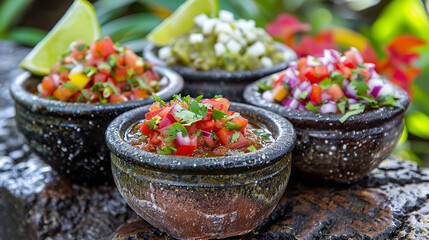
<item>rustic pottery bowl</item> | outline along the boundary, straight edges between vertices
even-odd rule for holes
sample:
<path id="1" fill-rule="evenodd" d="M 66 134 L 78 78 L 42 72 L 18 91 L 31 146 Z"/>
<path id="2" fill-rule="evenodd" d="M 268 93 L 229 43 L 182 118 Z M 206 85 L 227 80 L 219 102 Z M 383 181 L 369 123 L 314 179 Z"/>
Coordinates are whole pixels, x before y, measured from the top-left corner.
<path id="1" fill-rule="evenodd" d="M 291 152 L 294 146 L 295 136 L 292 124 L 282 117 L 278 115 L 265 110 L 244 104 L 232 103 L 230 109 L 239 112 L 251 122 L 264 126 L 273 133 L 274 142 L 260 150 L 243 155 L 211 158 L 197 157 L 182 157 L 163 155 L 141 150 L 130 145 L 123 140 L 128 128 L 144 118 L 149 106 L 142 107 L 125 113 L 114 120 L 109 126 L 106 132 L 106 141 L 111 153 L 113 175 L 117 186 L 121 194 L 134 211 L 154 226 L 177 238 L 186 239 L 197 239 L 220 238 L 247 233 L 263 222 L 270 214 L 277 204 L 285 189 L 289 178 L 291 166 Z"/>
<path id="2" fill-rule="evenodd" d="M 390 83 L 399 97 L 396 101 L 405 108 L 385 107 L 350 117 L 343 124 L 338 121 L 344 114 L 321 114 L 290 109 L 277 104 L 271 103 L 263 99 L 259 90 L 258 81 L 247 86 L 244 92 L 245 102 L 273 111 L 287 118 L 295 127 L 297 138 L 296 146 L 293 152 L 293 168 L 299 171 L 302 175 L 324 180 L 328 182 L 350 183 L 361 179 L 392 153 L 401 135 L 404 125 L 404 114 L 410 103 L 408 93 Z M 266 81 L 271 77 L 267 76 L 261 80 Z"/>
<path id="3" fill-rule="evenodd" d="M 44 99 L 34 94 L 37 85 L 40 81 L 40 77 L 31 76 L 30 72 L 25 72 L 17 77 L 11 85 L 10 90 L 12 97 L 15 101 L 17 129 L 24 135 L 26 141 L 32 149 L 36 153 L 48 164 L 60 174 L 72 181 L 88 185 L 95 185 L 107 183 L 113 183 L 110 168 L 109 152 L 106 146 L 104 134 L 109 123 L 120 114 L 131 109 L 148 104 L 155 100 L 149 98 L 121 103 L 103 104 L 86 104 L 64 103 L 59 101 Z M 159 67 L 155 70 L 162 76 L 167 78 L 169 83 L 166 87 L 157 93 L 162 99 L 168 99 L 171 95 L 179 92 L 183 87 L 183 80 L 177 73 L 165 68 Z"/>
<path id="4" fill-rule="evenodd" d="M 221 95 L 233 101 L 243 102 L 243 91 L 245 86 L 256 80 L 268 75 L 282 70 L 288 67 L 289 63 L 297 58 L 295 52 L 283 44 L 276 43 L 276 48 L 285 54 L 286 58 L 283 62 L 277 64 L 271 67 L 255 70 L 247 70 L 230 72 L 222 69 L 203 71 L 184 66 L 167 66 L 166 63 L 157 56 L 159 48 L 152 44 L 147 45 L 143 53 L 145 59 L 154 63 L 157 65 L 165 66 L 179 73 L 185 79 L 186 86 L 183 90 L 183 94 L 186 95 L 196 96 L 203 95 L 206 97 L 213 97 L 216 95 Z"/>

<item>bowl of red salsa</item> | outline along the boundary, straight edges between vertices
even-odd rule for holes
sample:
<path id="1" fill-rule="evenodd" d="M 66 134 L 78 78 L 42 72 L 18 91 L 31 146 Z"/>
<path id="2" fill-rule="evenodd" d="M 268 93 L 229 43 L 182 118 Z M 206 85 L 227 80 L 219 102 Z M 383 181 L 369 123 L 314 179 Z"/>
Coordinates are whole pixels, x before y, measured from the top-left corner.
<path id="1" fill-rule="evenodd" d="M 167 100 L 171 95 L 180 92 L 183 87 L 183 80 L 177 73 L 162 67 L 154 68 L 152 64 L 145 61 L 128 48 L 113 44 L 108 36 L 95 42 L 88 44 L 79 41 L 73 42 L 52 68 L 49 75 L 42 77 L 34 76 L 27 72 L 20 74 L 12 83 L 10 89 L 11 95 L 15 102 L 17 128 L 24 136 L 29 146 L 60 174 L 72 181 L 89 185 L 95 185 L 113 182 L 110 170 L 110 165 L 108 151 L 104 139 L 104 133 L 110 121 L 125 111 L 154 102 L 151 96 L 155 91 L 160 98 Z"/>
<path id="2" fill-rule="evenodd" d="M 175 237 L 183 239 L 222 238 L 247 233 L 263 222 L 270 214 L 283 194 L 290 175 L 291 155 L 295 140 L 295 132 L 290 122 L 278 115 L 263 109 L 243 104 L 230 102 L 222 97 L 207 99 L 174 96 L 171 102 L 159 102 L 124 113 L 111 123 L 106 132 L 106 141 L 111 153 L 113 175 L 118 189 L 131 208 L 152 225 Z"/>
<path id="3" fill-rule="evenodd" d="M 316 57 L 310 56 L 295 61 L 284 71 L 264 78 L 246 87 L 244 97 L 247 103 L 271 110 L 285 117 L 294 125 L 297 135 L 297 143 L 293 153 L 293 167 L 304 176 L 309 176 L 331 182 L 350 183 L 361 179 L 391 154 L 401 135 L 404 126 L 403 119 L 405 111 L 411 102 L 407 93 L 377 74 L 374 63 L 365 63 L 357 49 L 352 48 L 343 54 L 333 50 L 325 50 L 323 56 Z"/>

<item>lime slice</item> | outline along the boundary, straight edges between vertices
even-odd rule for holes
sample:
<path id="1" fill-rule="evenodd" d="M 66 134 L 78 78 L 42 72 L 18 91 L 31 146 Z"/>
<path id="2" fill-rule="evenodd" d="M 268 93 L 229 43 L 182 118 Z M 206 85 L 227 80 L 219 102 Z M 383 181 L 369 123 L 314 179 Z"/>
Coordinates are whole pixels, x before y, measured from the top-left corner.
<path id="1" fill-rule="evenodd" d="M 49 74 L 50 68 L 58 61 L 59 57 L 69 46 L 71 42 L 80 39 L 87 43 L 93 42 L 101 37 L 101 32 L 95 11 L 91 4 L 85 0 L 75 0 L 65 14 L 49 33 L 39 42 L 20 64 L 20 67 L 29 71 L 37 75 L 45 75 Z"/>
<path id="2" fill-rule="evenodd" d="M 210 16 L 217 16 L 219 9 L 219 5 L 217 0 L 188 0 L 180 6 L 174 13 L 167 18 L 159 25 L 153 30 L 149 33 L 147 37 L 149 41 L 153 42 L 157 45 L 165 45 L 169 44 L 171 39 L 175 37 L 179 36 L 189 31 L 194 25 L 194 17 L 202 13 L 204 13 Z"/>

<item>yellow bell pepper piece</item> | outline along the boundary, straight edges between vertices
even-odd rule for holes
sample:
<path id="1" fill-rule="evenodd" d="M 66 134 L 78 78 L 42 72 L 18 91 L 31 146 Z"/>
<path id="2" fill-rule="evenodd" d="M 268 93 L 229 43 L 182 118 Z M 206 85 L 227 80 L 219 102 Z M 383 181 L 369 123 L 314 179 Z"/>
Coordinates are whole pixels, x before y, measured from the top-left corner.
<path id="1" fill-rule="evenodd" d="M 84 74 L 82 71 L 81 73 L 69 74 L 68 76 L 71 81 L 72 84 L 77 87 L 81 89 L 82 89 L 87 85 L 90 80 L 90 78 Z"/>
<path id="2" fill-rule="evenodd" d="M 287 96 L 288 92 L 282 85 L 277 85 L 279 86 L 276 86 L 273 90 L 274 99 L 278 101 L 281 101 Z"/>

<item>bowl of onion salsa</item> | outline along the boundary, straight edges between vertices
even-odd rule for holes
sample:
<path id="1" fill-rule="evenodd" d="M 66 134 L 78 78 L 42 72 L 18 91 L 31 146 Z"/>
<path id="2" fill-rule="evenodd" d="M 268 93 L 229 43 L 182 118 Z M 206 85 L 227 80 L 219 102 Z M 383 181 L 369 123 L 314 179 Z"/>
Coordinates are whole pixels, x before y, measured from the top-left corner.
<path id="1" fill-rule="evenodd" d="M 292 125 L 283 117 L 263 109 L 243 104 L 231 102 L 221 97 L 208 99 L 174 96 L 172 101 L 167 103 L 162 101 L 127 112 L 121 115 L 110 124 L 106 132 L 106 142 L 111 151 L 112 171 L 117 186 L 121 194 L 133 210 L 151 224 L 174 237 L 182 239 L 221 238 L 247 233 L 263 222 L 270 214 L 283 194 L 289 178 L 291 165 L 291 152 L 294 146 L 295 134 Z"/>
<path id="2" fill-rule="evenodd" d="M 258 81 L 246 87 L 244 97 L 247 102 L 273 111 L 285 117 L 292 122 L 297 132 L 297 144 L 293 153 L 295 169 L 304 174 L 329 181 L 344 183 L 348 183 L 359 180 L 391 154 L 402 133 L 404 112 L 409 105 L 410 99 L 407 93 L 380 76 L 376 73 L 374 64 L 363 62 L 363 58 L 355 48 L 350 48 L 343 56 L 335 50 L 325 50 L 323 56 L 318 57 L 308 56 L 290 64 L 288 69 Z"/>
<path id="3" fill-rule="evenodd" d="M 172 40 L 168 46 L 156 46 L 150 43 L 143 52 L 145 58 L 157 64 L 167 66 L 183 76 L 188 86 L 183 93 L 195 96 L 202 94 L 207 97 L 213 97 L 220 94 L 234 101 L 242 101 L 242 94 L 244 86 L 264 76 L 277 72 L 286 68 L 289 62 L 296 59 L 296 54 L 289 48 L 282 44 L 275 42 L 271 36 L 262 28 L 256 27 L 254 20 L 236 19 L 231 12 L 221 10 L 218 17 L 210 17 L 205 14 L 200 14 L 194 18 L 195 26 L 188 32 Z"/>
<path id="4" fill-rule="evenodd" d="M 48 76 L 42 77 L 33 76 L 28 72 L 20 74 L 12 83 L 10 89 L 11 95 L 15 102 L 17 128 L 24 136 L 30 147 L 46 162 L 61 175 L 74 182 L 90 185 L 111 184 L 113 180 L 110 169 L 109 152 L 104 141 L 104 133 L 110 121 L 125 111 L 154 102 L 149 96 L 155 91 L 160 98 L 167 100 L 173 94 L 180 92 L 183 87 L 183 80 L 177 73 L 162 67 L 153 68 L 151 64 L 144 61 L 127 48 L 123 48 L 113 44 L 110 38 L 106 37 L 89 45 L 78 41 L 72 44 L 52 70 Z"/>

